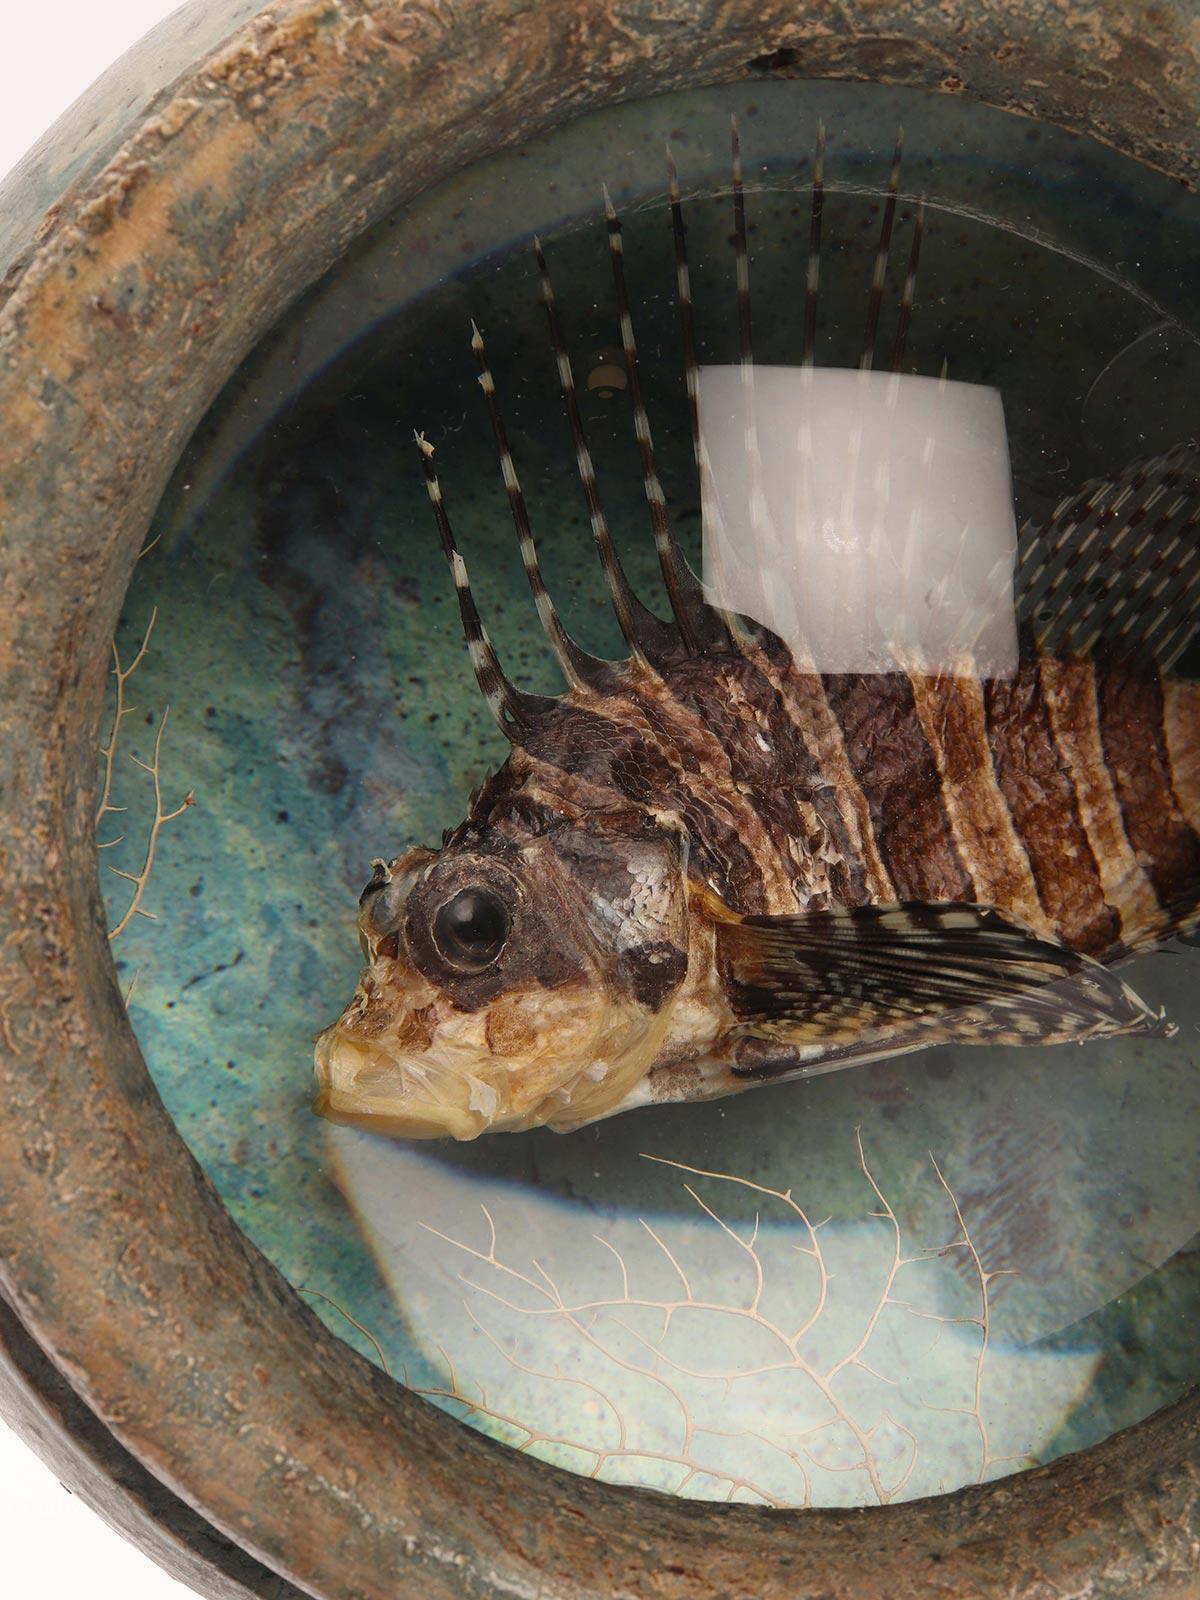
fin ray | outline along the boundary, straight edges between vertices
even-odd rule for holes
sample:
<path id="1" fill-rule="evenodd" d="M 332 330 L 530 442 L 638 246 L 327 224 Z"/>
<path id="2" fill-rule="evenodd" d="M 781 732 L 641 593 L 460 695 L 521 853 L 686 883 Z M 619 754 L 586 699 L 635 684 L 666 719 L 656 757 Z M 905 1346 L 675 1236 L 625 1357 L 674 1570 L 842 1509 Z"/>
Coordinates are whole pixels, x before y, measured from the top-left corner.
<path id="1" fill-rule="evenodd" d="M 897 202 L 902 159 L 903 133 L 902 127 L 897 134 L 885 198 L 881 229 L 868 301 L 867 318 L 860 367 L 862 371 L 870 371 L 873 365 L 875 345 L 885 283 Z"/>
<path id="2" fill-rule="evenodd" d="M 1164 1031 L 1163 1020 L 1108 969 L 1052 940 L 1042 938 L 994 908 L 963 903 L 906 903 L 768 917 L 748 917 L 717 924 L 718 955 L 740 1035 L 791 1047 L 868 1048 L 885 1036 L 913 1031 L 928 1044 L 946 1040 L 1023 1043 Z"/>
<path id="3" fill-rule="evenodd" d="M 421 457 L 428 493 L 438 528 L 443 550 L 454 580 L 462 624 L 474 673 L 491 713 L 501 730 L 510 741 L 519 743 L 520 733 L 536 715 L 554 705 L 556 701 L 518 691 L 505 674 L 479 614 L 474 598 L 466 565 L 459 551 L 450 523 L 433 458 L 434 448 L 419 431 L 414 436 Z"/>
<path id="4" fill-rule="evenodd" d="M 605 185 L 604 200 L 609 249 L 621 331 L 623 354 L 635 420 L 635 431 L 641 459 L 644 491 L 663 579 L 682 644 L 689 655 L 698 654 L 703 646 L 702 629 L 706 611 L 700 587 L 683 561 L 670 520 L 655 457 L 653 440 L 642 388 L 637 348 L 625 275 L 620 221 Z"/>
<path id="5" fill-rule="evenodd" d="M 618 625 L 634 659 L 644 666 L 651 666 L 651 656 L 667 654 L 674 634 L 647 609 L 633 591 L 612 540 L 610 528 L 602 506 L 592 458 L 586 440 L 571 363 L 546 259 L 540 240 L 535 236 L 533 244 L 564 403 L 575 450 L 577 467 L 587 506 L 594 540 Z"/>
<path id="6" fill-rule="evenodd" d="M 483 336 L 477 325 L 472 321 L 472 347 L 480 367 L 480 382 L 487 404 L 523 565 L 539 619 L 564 676 L 572 690 L 587 686 L 597 687 L 610 681 L 612 674 L 608 664 L 581 649 L 566 629 L 546 588 L 524 496 L 512 455 Z"/>
<path id="7" fill-rule="evenodd" d="M 925 200 L 923 196 L 918 203 L 913 222 L 913 230 L 908 263 L 890 364 L 891 373 L 900 373 L 904 360 L 914 301 L 920 253 L 925 223 Z"/>

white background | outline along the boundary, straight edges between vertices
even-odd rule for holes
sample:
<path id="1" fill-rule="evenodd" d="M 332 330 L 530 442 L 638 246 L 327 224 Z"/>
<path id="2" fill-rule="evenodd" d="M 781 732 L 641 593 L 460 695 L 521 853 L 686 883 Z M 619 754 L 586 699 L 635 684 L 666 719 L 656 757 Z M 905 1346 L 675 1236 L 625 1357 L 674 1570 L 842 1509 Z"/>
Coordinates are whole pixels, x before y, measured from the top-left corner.
<path id="1" fill-rule="evenodd" d="M 60 1487 L 50 1472 L 0 1422 L 0 1593 L 4 1600 L 183 1600 L 193 1591 L 171 1579 Z M 106 67 L 155 24 L 177 8 L 178 0 L 22 0 L 0 0 L 3 39 L 0 54 L 0 176 L 4 175 L 46 129 Z"/>

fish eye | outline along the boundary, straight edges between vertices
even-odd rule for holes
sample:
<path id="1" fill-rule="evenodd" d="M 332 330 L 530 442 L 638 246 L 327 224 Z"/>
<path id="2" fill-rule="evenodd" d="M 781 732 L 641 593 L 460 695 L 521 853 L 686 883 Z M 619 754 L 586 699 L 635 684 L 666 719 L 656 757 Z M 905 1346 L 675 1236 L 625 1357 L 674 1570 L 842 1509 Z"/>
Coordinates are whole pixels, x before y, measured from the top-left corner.
<path id="1" fill-rule="evenodd" d="M 448 962 L 463 970 L 480 971 L 493 963 L 501 954 L 511 929 L 511 917 L 508 909 L 500 897 L 488 888 L 463 888 L 437 910 L 433 923 L 433 937 L 439 951 Z"/>

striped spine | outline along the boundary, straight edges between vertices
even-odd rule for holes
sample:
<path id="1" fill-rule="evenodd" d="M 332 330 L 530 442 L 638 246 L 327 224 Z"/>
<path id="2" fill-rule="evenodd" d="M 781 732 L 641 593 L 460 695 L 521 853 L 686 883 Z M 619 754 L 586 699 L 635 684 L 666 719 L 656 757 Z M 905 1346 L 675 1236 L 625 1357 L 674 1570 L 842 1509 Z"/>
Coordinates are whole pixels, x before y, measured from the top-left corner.
<path id="1" fill-rule="evenodd" d="M 612 541 L 611 534 L 601 503 L 592 459 L 586 442 L 574 378 L 548 267 L 540 240 L 534 237 L 534 249 L 559 379 L 573 444 L 578 472 L 587 505 L 592 533 L 617 622 L 632 657 L 643 666 L 649 667 L 638 624 L 641 607 L 629 584 Z"/>
<path id="2" fill-rule="evenodd" d="M 690 270 L 677 168 L 669 142 L 666 151 L 677 292 L 684 359 L 685 382 L 693 453 L 705 516 L 713 524 L 713 536 L 708 546 L 715 565 L 713 575 L 717 594 L 728 593 L 727 576 L 722 566 L 723 554 L 728 542 L 723 536 L 719 502 L 716 495 L 711 464 L 702 435 L 699 405 L 699 374 Z M 739 617 L 715 604 L 712 609 L 735 648 L 744 649 L 750 642 Z"/>
<path id="3" fill-rule="evenodd" d="M 736 118 L 730 117 L 736 297 L 739 340 L 739 358 L 744 408 L 744 443 L 750 474 L 750 520 L 752 547 L 751 558 L 754 563 L 762 602 L 762 616 L 774 615 L 768 591 L 769 572 L 772 568 L 771 554 L 766 545 L 768 517 L 762 478 L 762 466 L 757 426 L 747 230 L 740 136 Z"/>
<path id="4" fill-rule="evenodd" d="M 603 191 L 608 241 L 618 310 L 624 359 L 634 413 L 636 435 L 642 466 L 644 491 L 649 511 L 655 544 L 673 615 L 682 641 L 689 654 L 697 654 L 699 649 L 692 608 L 685 593 L 685 579 L 682 561 L 671 525 L 656 462 L 649 420 L 644 401 L 632 316 L 625 277 L 620 222 L 606 185 Z"/>
<path id="5" fill-rule="evenodd" d="M 1023 534 L 1019 576 L 1026 622 L 1018 671 L 1011 681 L 905 675 L 822 677 L 775 639 L 722 614 L 730 645 L 694 666 L 711 616 L 694 593 L 667 514 L 644 397 L 625 273 L 620 221 L 605 191 L 607 234 L 647 504 L 682 653 L 633 593 L 616 553 L 602 507 L 549 272 L 540 243 L 535 248 L 556 363 L 594 539 L 632 666 L 598 684 L 588 674 L 597 664 L 573 643 L 548 595 L 481 332 L 471 331 L 523 564 L 540 618 L 573 692 L 554 717 L 534 715 L 551 703 L 518 692 L 504 674 L 476 608 L 426 441 L 418 435 L 427 486 L 455 586 L 474 671 L 494 718 L 518 747 L 512 770 L 552 816 L 627 805 L 683 824 L 697 871 L 733 912 L 764 914 L 899 901 L 989 903 L 1084 953 L 1110 958 L 1148 947 L 1195 918 L 1200 897 L 1200 695 L 1128 663 L 1139 652 L 1169 663 L 1194 631 L 1193 602 L 1200 565 L 1200 455 L 1192 445 L 1089 486 L 1062 503 L 1044 531 Z M 754 403 L 754 362 L 744 181 L 738 127 L 730 120 L 738 336 L 752 492 L 753 555 L 765 591 L 771 575 Z M 671 214 L 693 452 L 703 485 L 707 466 L 700 420 L 696 333 L 678 174 L 668 148 Z M 870 292 L 861 370 L 872 370 L 899 191 L 903 133 L 896 138 Z M 805 292 L 803 366 L 813 368 L 823 211 L 825 130 L 817 138 Z M 925 221 L 924 200 L 917 205 L 889 368 L 897 375 L 905 362 Z M 1106 669 L 1068 653 L 1104 644 L 1120 663 Z"/>
<path id="6" fill-rule="evenodd" d="M 918 203 L 914 219 L 913 232 L 906 275 L 899 308 L 898 319 L 890 365 L 891 373 L 899 374 L 903 365 L 915 296 L 919 259 L 925 224 L 925 201 L 923 197 Z"/>
<path id="7" fill-rule="evenodd" d="M 873 365 L 874 352 L 895 216 L 902 160 L 903 131 L 901 127 L 897 135 L 886 193 L 879 241 L 868 300 L 867 318 L 860 366 L 863 371 L 870 371 Z"/>
<path id="8" fill-rule="evenodd" d="M 480 382 L 487 404 L 523 565 L 539 618 L 561 670 L 571 688 L 578 691 L 586 686 L 579 670 L 579 651 L 567 633 L 544 583 L 525 499 L 512 456 L 482 333 L 472 320 L 472 347 L 480 367 Z"/>
<path id="9" fill-rule="evenodd" d="M 456 544 L 433 460 L 434 448 L 419 431 L 414 436 L 420 454 L 428 492 L 444 553 L 453 577 L 464 632 L 474 674 L 492 715 L 506 737 L 512 738 L 511 721 L 522 727 L 527 721 L 521 697 L 504 673 L 479 615 L 471 588 L 467 568 Z"/>

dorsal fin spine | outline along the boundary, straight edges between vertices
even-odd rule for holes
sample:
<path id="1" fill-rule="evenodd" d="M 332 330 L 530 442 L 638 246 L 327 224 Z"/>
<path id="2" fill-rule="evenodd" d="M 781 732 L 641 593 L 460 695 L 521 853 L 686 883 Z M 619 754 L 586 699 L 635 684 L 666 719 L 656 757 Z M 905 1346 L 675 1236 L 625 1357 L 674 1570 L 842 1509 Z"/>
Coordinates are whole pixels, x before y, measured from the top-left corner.
<path id="1" fill-rule="evenodd" d="M 582 651 L 566 630 L 545 585 L 526 503 L 511 450 L 482 333 L 472 320 L 472 347 L 480 367 L 479 381 L 487 403 L 523 566 L 542 628 L 546 634 L 559 666 L 572 690 L 582 690 L 599 675 L 602 664 Z"/>
<path id="2" fill-rule="evenodd" d="M 606 185 L 603 190 L 608 241 L 621 330 L 624 361 L 634 411 L 635 431 L 642 465 L 644 489 L 661 570 L 680 638 L 690 655 L 699 651 L 693 608 L 682 561 L 670 520 L 655 457 L 653 441 L 641 383 L 636 343 L 624 268 L 620 222 Z"/>
<path id="3" fill-rule="evenodd" d="M 493 717 L 509 741 L 518 742 L 518 730 L 525 727 L 536 702 L 517 691 L 505 674 L 481 620 L 472 592 L 466 564 L 459 550 L 452 530 L 433 459 L 434 447 L 418 432 L 413 435 L 420 453 L 429 497 L 434 513 L 444 553 L 454 581 L 461 619 L 475 676 Z"/>
<path id="4" fill-rule="evenodd" d="M 762 615 L 772 615 L 772 608 L 767 588 L 770 564 L 765 545 L 767 514 L 757 423 L 748 244 L 740 134 L 736 118 L 731 115 L 730 122 L 735 268 L 739 339 L 739 360 L 744 411 L 744 442 L 750 477 L 749 516 L 751 535 L 750 557 L 755 569 L 762 602 Z"/>
<path id="5" fill-rule="evenodd" d="M 712 472 L 701 432 L 699 405 L 699 378 L 694 309 L 684 221 L 677 168 L 669 141 L 666 148 L 670 206 L 676 271 L 676 286 L 680 317 L 685 369 L 685 381 L 694 461 L 706 516 L 719 517 L 719 508 L 711 491 L 706 494 L 706 485 L 711 486 Z M 710 614 L 716 617 L 732 643 L 741 650 L 749 644 L 749 638 L 739 619 L 732 613 L 706 599 L 705 603 Z M 724 541 L 714 529 L 715 536 L 708 546 L 718 558 Z"/>
<path id="6" fill-rule="evenodd" d="M 893 346 L 890 369 L 893 374 L 899 374 L 903 364 L 914 301 L 920 253 L 925 223 L 925 197 L 921 196 L 915 213 L 908 265 L 900 305 L 896 332 Z"/>
<path id="7" fill-rule="evenodd" d="M 650 668 L 638 624 L 639 604 L 627 579 L 616 551 L 601 503 L 593 464 L 583 428 L 573 374 L 547 263 L 540 240 L 535 235 L 533 243 L 559 379 L 575 451 L 577 468 L 588 508 L 591 530 L 618 625 L 633 658 L 642 666 Z"/>
<path id="8" fill-rule="evenodd" d="M 861 371 L 871 371 L 873 364 L 875 344 L 890 251 L 901 169 L 903 140 L 903 129 L 899 128 L 897 134 L 884 205 L 880 236 L 869 296 L 863 351 L 860 363 Z"/>
<path id="9" fill-rule="evenodd" d="M 824 171 L 826 140 L 824 124 L 819 121 L 813 175 L 809 247 L 806 271 L 804 331 L 802 365 L 810 368 L 814 365 L 816 325 L 819 291 L 821 240 L 824 199 Z"/>

